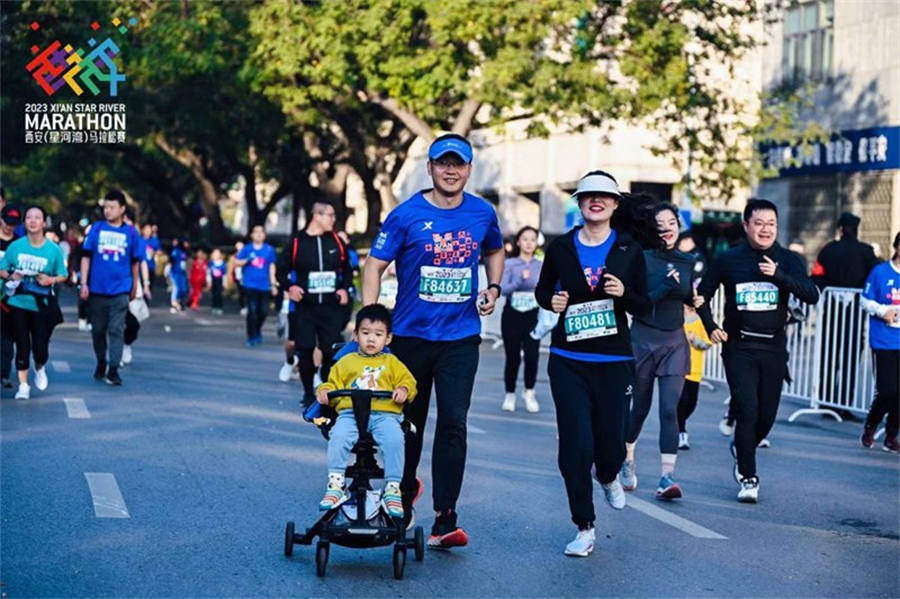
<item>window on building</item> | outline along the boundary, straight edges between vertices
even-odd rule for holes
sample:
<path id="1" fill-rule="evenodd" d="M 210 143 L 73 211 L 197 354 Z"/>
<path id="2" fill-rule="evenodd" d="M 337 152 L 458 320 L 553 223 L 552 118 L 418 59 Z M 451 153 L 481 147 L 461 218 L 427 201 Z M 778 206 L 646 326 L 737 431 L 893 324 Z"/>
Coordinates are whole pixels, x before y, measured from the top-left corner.
<path id="1" fill-rule="evenodd" d="M 784 11 L 783 71 L 785 82 L 798 83 L 804 80 L 822 80 L 832 76 L 834 0 L 812 0 L 795 3 Z"/>

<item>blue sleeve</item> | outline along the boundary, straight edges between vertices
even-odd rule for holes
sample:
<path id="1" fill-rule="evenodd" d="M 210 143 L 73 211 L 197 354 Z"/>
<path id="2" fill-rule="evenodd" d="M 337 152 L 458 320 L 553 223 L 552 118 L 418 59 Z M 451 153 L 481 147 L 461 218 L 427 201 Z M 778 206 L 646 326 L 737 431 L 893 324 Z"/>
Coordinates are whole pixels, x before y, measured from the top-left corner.
<path id="1" fill-rule="evenodd" d="M 275 250 L 273 246 L 269 245 L 267 247 L 267 268 L 269 263 L 274 263 L 277 258 Z"/>
<path id="2" fill-rule="evenodd" d="M 248 244 L 245 244 L 241 249 L 236 257 L 238 259 L 243 260 L 247 258 L 249 254 L 249 248 L 252 247 Z"/>
<path id="3" fill-rule="evenodd" d="M 866 281 L 862 295 L 863 298 L 875 301 L 878 301 L 877 292 L 877 288 L 879 283 L 878 278 L 878 274 L 881 268 L 875 267 L 869 274 Z"/>
<path id="4" fill-rule="evenodd" d="M 371 250 L 370 255 L 378 259 L 390 262 L 394 260 L 399 252 L 405 241 L 406 233 L 404 220 L 400 214 L 401 210 L 398 208 L 389 213 L 383 224 Z"/>
<path id="5" fill-rule="evenodd" d="M 503 249 L 503 241 L 496 212 L 491 207 L 491 214 L 488 229 L 485 238 L 482 243 L 482 246 L 486 249 L 490 250 Z"/>
<path id="6" fill-rule="evenodd" d="M 96 223 L 90 230 L 84 241 L 82 245 L 82 249 L 86 251 L 94 251 L 97 246 L 97 239 L 99 234 L 99 230 L 101 226 L 100 223 Z"/>

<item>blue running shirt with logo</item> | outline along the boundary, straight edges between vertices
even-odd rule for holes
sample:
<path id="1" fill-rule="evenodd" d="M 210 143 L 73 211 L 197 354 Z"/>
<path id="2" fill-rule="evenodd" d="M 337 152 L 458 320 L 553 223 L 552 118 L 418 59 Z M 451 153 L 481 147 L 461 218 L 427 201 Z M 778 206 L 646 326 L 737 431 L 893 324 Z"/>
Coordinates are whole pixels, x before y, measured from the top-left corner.
<path id="1" fill-rule="evenodd" d="M 871 271 L 867 279 L 862 295 L 865 298 L 900 310 L 900 273 L 890 260 L 880 264 Z M 869 336 L 871 348 L 881 350 L 900 350 L 900 323 L 889 324 L 879 317 L 871 315 Z"/>
<path id="2" fill-rule="evenodd" d="M 270 291 L 269 265 L 275 262 L 276 256 L 274 248 L 267 243 L 263 243 L 260 248 L 255 248 L 252 243 L 248 243 L 242 248 L 237 257 L 239 260 L 249 260 L 242 268 L 242 283 L 243 287 L 256 290 L 266 291 Z"/>
<path id="3" fill-rule="evenodd" d="M 613 299 L 608 299 L 569 306 L 565 314 L 561 315 L 568 339 L 575 340 L 615 334 L 619 325 L 615 320 Z M 603 285 L 606 259 L 617 238 L 616 230 L 611 229 L 608 237 L 601 245 L 589 246 L 582 243 L 577 232 L 574 236 L 575 247 L 587 283 L 592 291 Z M 574 360 L 600 363 L 632 360 L 631 356 L 623 356 L 585 353 L 551 347 L 550 352 Z"/>
<path id="4" fill-rule="evenodd" d="M 388 214 L 369 255 L 387 262 L 396 261 L 398 285 L 397 301 L 393 313 L 393 331 L 396 335 L 416 337 L 434 341 L 452 341 L 480 334 L 481 324 L 476 304 L 478 280 L 478 264 L 481 251 L 502 249 L 503 243 L 496 212 L 488 201 L 464 192 L 462 204 L 452 209 L 441 209 L 428 202 L 420 191 Z"/>
<path id="5" fill-rule="evenodd" d="M 89 292 L 104 295 L 117 295 L 131 292 L 133 285 L 131 263 L 145 258 L 141 254 L 140 236 L 132 225 L 112 226 L 104 220 L 93 225 L 83 244 L 83 249 L 91 252 L 91 258 L 89 274 Z"/>

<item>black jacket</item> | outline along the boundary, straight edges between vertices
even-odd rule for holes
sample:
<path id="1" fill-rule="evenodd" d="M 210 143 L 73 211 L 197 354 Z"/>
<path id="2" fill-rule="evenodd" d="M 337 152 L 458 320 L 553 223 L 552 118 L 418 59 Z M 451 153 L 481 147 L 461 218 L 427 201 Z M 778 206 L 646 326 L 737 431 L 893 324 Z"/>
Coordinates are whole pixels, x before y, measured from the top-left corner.
<path id="1" fill-rule="evenodd" d="M 873 247 L 853 237 L 844 236 L 838 241 L 833 241 L 827 244 L 821 251 L 813 268 L 813 280 L 819 288 L 836 287 L 863 288 L 871 270 L 880 262 L 874 253 Z"/>
<path id="2" fill-rule="evenodd" d="M 707 300 L 698 311 L 708 334 L 721 327 L 713 320 L 710 307 L 710 302 L 720 284 L 724 287 L 725 300 L 724 317 L 724 329 L 730 338 L 726 346 L 754 347 L 780 351 L 784 351 L 786 347 L 785 325 L 788 317 L 788 296 L 792 294 L 804 303 L 812 304 L 818 301 L 818 290 L 812 280 L 806 275 L 804 263 L 800 256 L 776 244 L 764 251 L 753 249 L 745 239 L 736 246 L 719 254 L 715 259 L 698 287 L 698 293 Z M 763 262 L 763 255 L 767 256 L 777 264 L 774 276 L 766 276 L 759 270 L 759 263 Z M 748 286 L 742 293 L 742 309 L 738 306 L 736 292 L 737 285 Z M 768 288 L 775 286 L 778 298 L 775 302 L 772 292 L 765 289 L 759 290 L 759 283 Z M 774 303 L 773 307 L 765 309 L 760 308 Z M 756 304 L 758 310 L 751 309 L 751 304 Z"/>
<path id="3" fill-rule="evenodd" d="M 548 247 L 535 293 L 539 306 L 552 311 L 551 299 L 558 289 L 569 293 L 569 306 L 602 299 L 613 299 L 617 333 L 613 335 L 567 342 L 565 328 L 565 313 L 560 315 L 560 319 L 552 332 L 551 347 L 582 353 L 627 356 L 633 355 L 626 311 L 636 316 L 649 313 L 652 306 L 647 296 L 647 279 L 643 252 L 639 244 L 626 233 L 617 232 L 617 238 L 606 259 L 605 271 L 621 279 L 625 289 L 623 297 L 613 298 L 604 291 L 602 282 L 592 291 L 586 280 L 576 249 L 574 237 L 582 227 L 577 227 L 553 240 Z"/>
<path id="4" fill-rule="evenodd" d="M 651 327 L 662 330 L 671 331 L 682 328 L 684 323 L 684 304 L 693 305 L 693 283 L 696 260 L 693 255 L 677 250 L 656 249 L 644 251 L 648 283 L 648 296 L 653 306 L 650 314 L 634 317 L 639 321 Z M 679 273 L 679 282 L 667 274 L 674 269 Z"/>
<path id="5" fill-rule="evenodd" d="M 278 263 L 277 274 L 280 286 L 284 290 L 288 290 L 290 286 L 297 285 L 303 289 L 304 293 L 301 305 L 338 304 L 339 300 L 336 293 L 310 293 L 310 272 L 335 272 L 336 282 L 335 288 L 347 290 L 352 284 L 352 271 L 347 254 L 346 248 L 335 233 L 331 232 L 318 236 L 311 236 L 301 230 L 284 249 Z M 292 271 L 295 279 L 291 280 Z"/>

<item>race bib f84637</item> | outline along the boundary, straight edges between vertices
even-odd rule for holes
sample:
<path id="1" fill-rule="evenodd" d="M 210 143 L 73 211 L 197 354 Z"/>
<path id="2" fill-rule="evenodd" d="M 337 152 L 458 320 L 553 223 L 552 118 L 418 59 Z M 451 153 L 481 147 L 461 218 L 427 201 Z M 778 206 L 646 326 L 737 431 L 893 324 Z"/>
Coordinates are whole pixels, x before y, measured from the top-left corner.
<path id="1" fill-rule="evenodd" d="M 425 301 L 440 303 L 462 303 L 468 301 L 472 294 L 472 276 L 470 268 L 451 268 L 420 266 L 419 298 Z"/>

